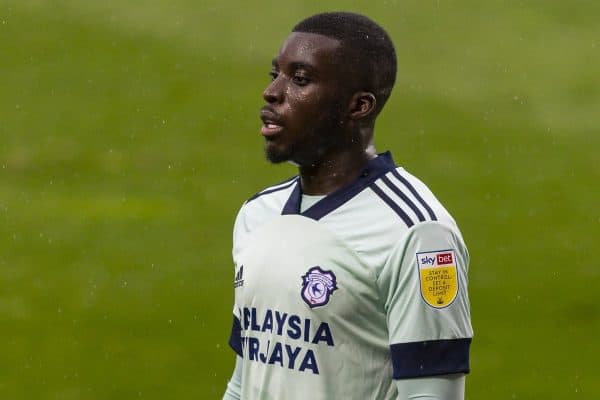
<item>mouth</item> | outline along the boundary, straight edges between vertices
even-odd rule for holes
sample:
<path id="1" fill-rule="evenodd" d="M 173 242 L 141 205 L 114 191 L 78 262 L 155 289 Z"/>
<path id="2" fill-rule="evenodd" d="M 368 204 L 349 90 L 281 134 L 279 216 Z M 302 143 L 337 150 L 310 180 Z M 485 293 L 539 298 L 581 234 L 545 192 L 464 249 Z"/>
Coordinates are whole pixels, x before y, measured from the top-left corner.
<path id="1" fill-rule="evenodd" d="M 260 131 L 263 136 L 267 138 L 271 138 L 276 135 L 280 133 L 283 129 L 279 116 L 271 110 L 267 108 L 263 108 L 260 113 L 260 117 L 263 123 Z"/>
<path id="2" fill-rule="evenodd" d="M 271 123 L 264 123 L 260 131 L 262 135 L 268 138 L 270 138 L 279 133 L 283 130 L 282 126 Z"/>

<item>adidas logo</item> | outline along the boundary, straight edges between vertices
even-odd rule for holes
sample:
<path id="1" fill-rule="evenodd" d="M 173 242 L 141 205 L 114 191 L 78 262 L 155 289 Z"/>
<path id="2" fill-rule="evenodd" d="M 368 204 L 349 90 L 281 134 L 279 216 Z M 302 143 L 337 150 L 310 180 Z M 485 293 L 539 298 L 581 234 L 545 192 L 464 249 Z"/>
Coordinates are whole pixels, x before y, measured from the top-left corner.
<path id="1" fill-rule="evenodd" d="M 243 265 L 242 265 L 237 272 L 234 279 L 234 288 L 237 288 L 243 286 Z"/>

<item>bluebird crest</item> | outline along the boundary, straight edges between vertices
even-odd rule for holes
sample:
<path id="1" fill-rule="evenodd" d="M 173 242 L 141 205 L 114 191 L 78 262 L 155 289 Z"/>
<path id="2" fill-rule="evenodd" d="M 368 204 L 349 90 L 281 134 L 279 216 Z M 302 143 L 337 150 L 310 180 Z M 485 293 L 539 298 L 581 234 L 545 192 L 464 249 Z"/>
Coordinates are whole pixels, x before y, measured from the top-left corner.
<path id="1" fill-rule="evenodd" d="M 324 305 L 328 303 L 333 291 L 337 289 L 337 285 L 336 278 L 333 272 L 322 270 L 318 265 L 309 269 L 306 274 L 302 276 L 302 289 L 301 294 L 302 298 L 308 306 L 312 308 Z"/>

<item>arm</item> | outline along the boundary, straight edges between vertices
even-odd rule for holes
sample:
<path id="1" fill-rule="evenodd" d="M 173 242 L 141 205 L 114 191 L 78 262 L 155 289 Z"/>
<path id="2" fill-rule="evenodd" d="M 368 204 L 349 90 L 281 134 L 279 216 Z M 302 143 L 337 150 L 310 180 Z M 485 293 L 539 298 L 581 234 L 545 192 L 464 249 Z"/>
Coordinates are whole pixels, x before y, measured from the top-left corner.
<path id="1" fill-rule="evenodd" d="M 464 374 L 469 373 L 469 350 L 472 334 L 467 287 L 468 253 L 459 232 L 451 227 L 434 222 L 415 225 L 400 242 L 388 260 L 378 279 L 385 301 L 394 379 L 399 393 L 398 400 L 462 400 L 464 396 Z"/>
<path id="2" fill-rule="evenodd" d="M 223 400 L 240 400 L 241 398 L 242 369 L 243 364 L 243 360 L 240 356 L 236 356 L 236 361 L 233 373 L 231 378 L 227 385 Z"/>
<path id="3" fill-rule="evenodd" d="M 397 380 L 396 384 L 398 392 L 398 400 L 464 400 L 465 374 L 453 374 L 451 375 L 445 375 L 428 377 Z"/>
<path id="4" fill-rule="evenodd" d="M 242 375 L 243 363 L 241 342 L 240 331 L 241 333 L 240 319 L 239 310 L 234 303 L 233 312 L 233 321 L 231 333 L 229 340 L 229 344 L 236 353 L 236 359 L 233 373 L 228 383 L 222 400 L 241 400 L 242 384 Z M 236 255 L 239 250 L 236 244 L 239 240 L 239 237 L 245 229 L 243 228 L 244 224 L 243 212 L 244 207 L 241 208 L 236 218 L 233 231 L 233 249 L 232 253 L 235 264 Z M 236 274 L 243 272 L 237 267 L 237 263 L 235 269 Z"/>

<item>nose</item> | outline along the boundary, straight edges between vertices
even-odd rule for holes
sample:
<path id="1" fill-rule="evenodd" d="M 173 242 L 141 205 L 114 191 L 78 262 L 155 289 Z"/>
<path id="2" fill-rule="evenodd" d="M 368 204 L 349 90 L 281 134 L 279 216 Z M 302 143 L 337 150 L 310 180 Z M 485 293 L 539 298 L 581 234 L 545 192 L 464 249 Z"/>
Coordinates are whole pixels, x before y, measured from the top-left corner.
<path id="1" fill-rule="evenodd" d="M 279 103 L 283 100 L 283 91 L 281 87 L 281 83 L 278 76 L 268 85 L 263 92 L 263 97 L 266 102 L 270 104 Z"/>

